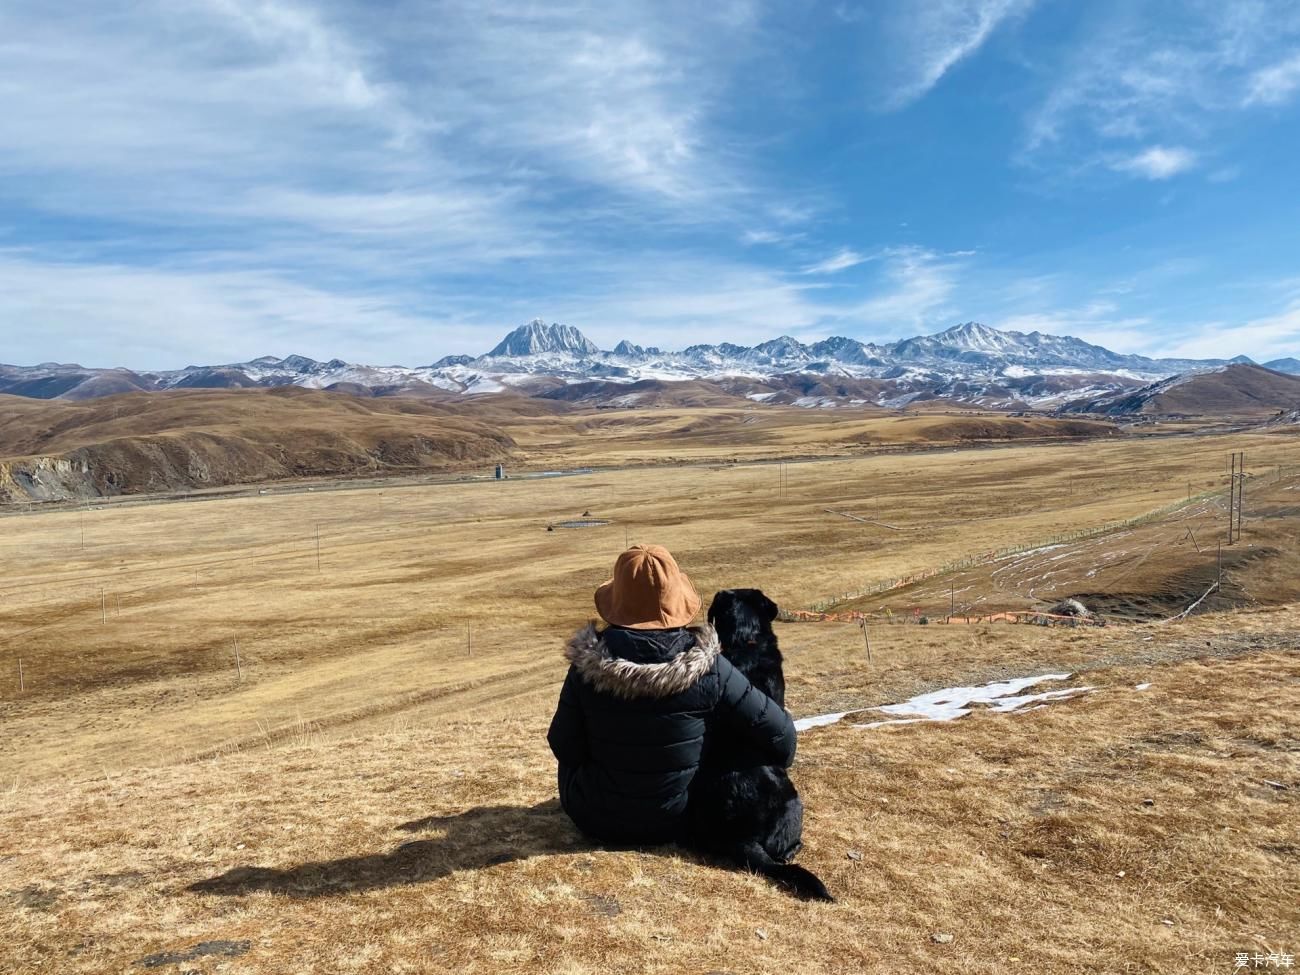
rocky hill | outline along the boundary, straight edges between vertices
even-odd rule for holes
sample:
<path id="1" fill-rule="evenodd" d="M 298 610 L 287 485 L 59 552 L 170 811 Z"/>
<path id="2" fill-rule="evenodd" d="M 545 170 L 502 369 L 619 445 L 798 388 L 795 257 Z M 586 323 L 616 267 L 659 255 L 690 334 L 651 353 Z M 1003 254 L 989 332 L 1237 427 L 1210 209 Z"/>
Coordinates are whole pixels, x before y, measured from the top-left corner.
<path id="1" fill-rule="evenodd" d="M 466 419 L 430 403 L 404 399 L 359 399 L 291 387 L 234 391 L 178 390 L 160 395 L 137 394 L 86 403 L 50 403 L 0 395 L 0 501 L 59 500 L 190 489 L 309 476 L 342 476 L 426 469 L 453 470 L 466 465 L 480 466 L 509 456 L 515 442 L 488 422 Z"/>

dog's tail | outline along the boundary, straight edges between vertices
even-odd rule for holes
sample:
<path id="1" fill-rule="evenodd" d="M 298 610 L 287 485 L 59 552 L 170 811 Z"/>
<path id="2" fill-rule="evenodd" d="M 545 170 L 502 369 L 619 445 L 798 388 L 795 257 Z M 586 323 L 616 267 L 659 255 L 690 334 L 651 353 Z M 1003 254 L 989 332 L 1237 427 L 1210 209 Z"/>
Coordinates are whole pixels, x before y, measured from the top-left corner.
<path id="1" fill-rule="evenodd" d="M 771 879 L 779 885 L 802 898 L 813 900 L 834 901 L 833 897 L 819 878 L 804 867 L 795 864 L 781 863 L 775 860 L 759 842 L 746 843 L 742 850 L 742 861 L 744 866 Z"/>

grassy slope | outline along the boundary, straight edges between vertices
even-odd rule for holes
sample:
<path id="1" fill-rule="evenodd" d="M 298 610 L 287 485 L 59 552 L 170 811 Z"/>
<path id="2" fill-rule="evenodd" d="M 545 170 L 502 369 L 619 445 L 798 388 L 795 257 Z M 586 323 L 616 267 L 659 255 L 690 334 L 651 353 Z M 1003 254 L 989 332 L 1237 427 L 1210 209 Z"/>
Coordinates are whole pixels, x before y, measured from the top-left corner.
<path id="1" fill-rule="evenodd" d="M 5 518 L 0 554 L 24 566 L 0 585 L 0 721 L 0 781 L 163 762 L 262 736 L 264 728 L 393 714 L 491 678 L 495 693 L 523 693 L 551 679 L 538 648 L 551 646 L 590 612 L 590 595 L 627 539 L 664 543 L 681 558 L 704 594 L 729 585 L 760 584 L 782 605 L 796 608 L 848 588 L 1016 541 L 1031 542 L 1064 530 L 1131 517 L 1185 495 L 1188 478 L 1200 490 L 1217 482 L 1221 442 L 1169 440 L 875 457 L 787 467 L 784 496 L 776 466 L 610 472 L 588 477 L 256 497 Z M 1294 455 L 1288 438 L 1237 439 L 1260 464 Z M 615 523 L 598 530 L 545 532 L 545 524 L 589 510 Z M 879 514 L 902 531 L 853 522 L 825 509 Z M 235 685 L 234 640 L 240 641 L 245 682 Z M 1124 562 L 1140 576 L 1144 548 Z M 23 658 L 27 691 L 17 689 L 18 657 Z M 321 571 L 316 572 L 316 528 L 322 537 Z M 1184 531 L 1171 522 L 1167 542 L 1175 544 Z M 1258 542 L 1256 523 L 1247 522 L 1247 544 Z"/>
<path id="2" fill-rule="evenodd" d="M 724 585 L 760 583 L 787 605 L 1008 542 L 1130 516 L 1220 482 L 1226 449 L 1244 449 L 1260 467 L 1294 459 L 1294 437 L 1258 436 L 954 452 L 789 466 L 784 494 L 774 466 L 613 472 L 582 478 L 281 496 L 113 509 L 83 516 L 69 511 L 5 519 L 0 552 L 25 567 L 0 590 L 0 971 L 116 972 L 155 952 L 219 938 L 251 941 L 245 956 L 174 964 L 162 971 L 798 971 L 1229 971 L 1233 951 L 1293 948 L 1298 914 L 1284 891 L 1296 888 L 1296 708 L 1300 607 L 1205 617 L 1172 626 L 1057 631 L 1030 627 L 880 627 L 873 631 L 874 664 L 863 661 L 860 631 L 846 624 L 783 626 L 792 707 L 798 715 L 889 703 L 935 687 L 1066 669 L 1104 690 L 1024 715 L 977 714 L 957 724 L 862 731 L 839 725 L 805 735 L 795 775 L 809 802 L 806 858 L 843 898 L 835 907 L 798 905 L 754 878 L 712 868 L 670 850 L 642 854 L 590 851 L 545 801 L 553 795 L 552 766 L 542 738 L 562 671 L 558 639 L 579 621 L 624 539 L 667 542 L 706 593 Z M 566 463 L 588 463 L 615 441 L 660 457 L 679 447 L 658 425 L 681 421 L 645 413 L 652 430 L 638 447 L 601 429 L 560 446 Z M 762 427 L 765 444 L 781 449 L 856 430 L 814 418 Z M 608 530 L 545 533 L 546 521 L 588 509 L 616 520 Z M 828 506 L 870 514 L 883 508 L 899 532 L 825 513 Z M 244 647 L 245 682 L 234 683 L 232 639 Z M 15 655 L 26 655 L 28 692 L 16 693 Z M 323 524 L 323 571 L 315 573 L 314 527 Z M 1248 519 L 1245 545 L 1261 543 L 1265 524 Z M 112 612 L 100 622 L 99 586 Z"/>
<path id="3" fill-rule="evenodd" d="M 712 867 L 673 848 L 613 853 L 589 848 L 553 806 L 552 764 L 542 739 L 555 688 L 494 713 L 447 713 L 430 729 L 392 728 L 355 739 L 325 740 L 304 729 L 299 740 L 178 767 L 110 775 L 71 785 L 18 786 L 0 805 L 0 895 L 10 903 L 0 922 L 0 968 L 17 971 L 122 971 L 146 956 L 218 939 L 250 941 L 246 955 L 194 968 L 232 972 L 800 972 L 892 971 L 1177 972 L 1229 971 L 1233 952 L 1292 947 L 1300 915 L 1290 894 L 1300 882 L 1295 829 L 1300 781 L 1293 714 L 1300 701 L 1300 611 L 1286 610 L 1222 620 L 1207 617 L 1161 631 L 1156 654 L 1142 629 L 1074 634 L 1050 661 L 1090 668 L 1081 676 L 1096 692 L 1020 716 L 978 713 L 953 724 L 862 730 L 843 725 L 805 733 L 794 773 L 809 805 L 804 862 L 821 873 L 841 900 L 827 907 L 797 903 L 753 877 Z M 986 675 L 1013 665 L 1029 671 L 1021 628 L 989 645 L 943 648 L 950 671 Z M 791 653 L 798 708 L 834 675 L 814 648 Z M 888 700 L 912 692 L 915 678 L 885 670 L 875 687 Z"/>

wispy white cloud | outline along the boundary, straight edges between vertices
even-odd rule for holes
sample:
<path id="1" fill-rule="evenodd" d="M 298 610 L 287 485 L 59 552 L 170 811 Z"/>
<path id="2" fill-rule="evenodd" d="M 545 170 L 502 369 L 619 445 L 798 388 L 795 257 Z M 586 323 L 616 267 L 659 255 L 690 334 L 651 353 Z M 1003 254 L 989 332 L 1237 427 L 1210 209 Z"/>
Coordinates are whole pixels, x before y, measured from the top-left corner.
<path id="1" fill-rule="evenodd" d="M 1180 330 L 1183 338 L 1174 342 L 1169 354 L 1182 357 L 1225 357 L 1226 350 L 1233 349 L 1232 356 L 1245 350 L 1259 361 L 1285 357 L 1300 357 L 1300 302 L 1296 302 L 1278 313 L 1248 320 L 1243 322 L 1220 321 L 1195 324 Z"/>
<path id="2" fill-rule="evenodd" d="M 1196 154 L 1183 147 L 1168 147 L 1156 145 L 1141 151 L 1134 155 L 1118 159 L 1111 163 L 1111 167 L 1117 171 L 1133 173 L 1154 180 L 1164 180 L 1191 169 L 1196 163 Z"/>
<path id="3" fill-rule="evenodd" d="M 466 322 L 493 306 L 491 333 L 510 325 L 515 291 L 551 296 L 632 240 L 645 246 L 683 226 L 706 227 L 735 239 L 749 220 L 775 226 L 773 244 L 796 239 L 811 215 L 795 188 L 768 193 L 748 160 L 717 134 L 714 115 L 736 63 L 744 59 L 761 11 L 751 0 L 718 4 L 503 0 L 396 0 L 382 17 L 360 0 L 156 0 L 68 12 L 36 0 L 0 5 L 0 207 L 15 200 L 29 220 L 79 223 L 77 245 L 33 240 L 19 260 L 8 255 L 7 321 L 39 324 L 43 359 L 62 347 L 90 360 L 128 352 L 143 365 L 293 348 L 309 354 L 372 356 L 352 341 L 364 331 L 373 348 L 411 361 L 463 348 L 464 331 L 443 332 L 443 321 Z M 655 278 L 655 268 L 644 263 L 628 274 L 634 284 Z"/>
<path id="4" fill-rule="evenodd" d="M 952 249 L 968 230 L 959 211 L 934 246 L 889 246 L 897 227 L 935 228 L 933 201 L 873 200 L 849 153 L 862 150 L 893 166 L 889 134 L 848 132 L 831 155 L 817 155 L 828 124 L 861 113 L 842 100 L 845 77 L 869 62 L 882 106 L 900 107 L 923 97 L 1010 33 L 1033 7 L 1032 0 L 842 1 L 817 26 L 845 34 L 843 47 L 872 53 L 850 70 L 821 36 L 792 37 L 788 11 L 769 0 L 700 4 L 687 0 L 390 0 L 381 11 L 361 0 L 159 0 L 67 7 L 37 0 L 0 3 L 0 243 L 0 315 L 8 357 L 73 357 L 162 366 L 272 352 L 421 362 L 451 351 L 479 352 L 536 310 L 606 336 L 672 346 L 705 339 L 760 340 L 781 332 L 897 336 L 984 315 L 1000 221 L 982 221 L 980 254 Z M 1193 169 L 1208 178 L 1237 171 L 1206 119 L 1220 112 L 1254 112 L 1290 99 L 1300 10 L 1286 0 L 1197 5 L 1169 31 L 1138 11 L 1079 43 L 1079 60 L 1052 72 L 1033 155 L 1156 180 Z M 1120 334 L 1143 315 L 1126 309 L 1069 316 L 1083 302 L 1051 295 L 995 310 Z M 859 201 L 882 211 L 868 220 L 847 211 Z M 910 124 L 913 119 L 873 117 L 864 127 Z"/>
<path id="5" fill-rule="evenodd" d="M 1114 351 L 1127 354 L 1162 354 L 1162 338 L 1151 329 L 1151 319 L 1141 316 L 1125 315 L 1116 303 L 1104 300 L 1093 300 L 1076 307 L 1050 308 L 1040 311 L 994 316 L 989 323 L 1002 329 L 1028 333 L 1036 331 L 1046 334 L 1073 336 Z"/>
<path id="6" fill-rule="evenodd" d="M 849 248 L 842 248 L 834 255 L 824 260 L 805 268 L 803 273 L 813 275 L 831 274 L 857 266 L 871 259 L 867 256 L 859 253 Z"/>
<path id="7" fill-rule="evenodd" d="M 326 197 L 383 200 L 441 194 L 464 212 L 482 205 L 487 224 L 501 225 L 501 196 L 515 193 L 509 213 L 542 209 L 556 193 L 604 192 L 624 199 L 604 211 L 625 222 L 674 216 L 695 221 L 717 216 L 752 192 L 743 158 L 729 157 L 710 131 L 710 113 L 734 59 L 742 58 L 752 8 L 743 2 L 699 12 L 688 5 L 654 11 L 634 3 L 537 5 L 525 2 L 449 0 L 434 7 L 404 1 L 386 18 L 357 3 L 321 5 L 305 0 L 150 0 L 127 8 L 88 8 L 73 19 L 35 2 L 8 4 L 0 12 L 0 143 L 7 180 L 33 207 L 114 219 L 214 222 L 215 217 L 278 216 L 259 204 L 311 196 L 337 217 L 350 206 Z M 352 206 L 362 231 L 374 233 L 376 219 L 367 207 Z M 433 221 L 425 233 L 434 238 L 443 228 Z"/>
<path id="8" fill-rule="evenodd" d="M 755 268 L 724 259 L 688 260 L 668 255 L 647 255 L 638 262 L 615 261 L 555 305 L 558 319 L 582 324 L 583 331 L 607 348 L 623 338 L 653 337 L 645 340 L 669 349 L 703 342 L 757 342 L 785 332 L 801 333 L 837 315 L 835 307 L 819 300 L 819 286 L 772 271 Z M 636 265 L 650 262 L 655 268 L 654 281 L 646 281 Z"/>
<path id="9" fill-rule="evenodd" d="M 1163 11 L 1130 4 L 1095 7 L 1090 29 L 1075 43 L 1065 67 L 1051 63 L 1049 92 L 1027 118 L 1025 158 L 1040 162 L 1067 161 L 1074 172 L 1090 160 L 1139 177 L 1161 179 L 1187 168 L 1192 158 L 1159 150 L 1164 144 L 1193 145 L 1180 151 L 1208 156 L 1214 149 L 1212 135 L 1220 118 L 1252 104 L 1283 102 L 1300 83 L 1300 63 L 1294 52 L 1300 44 L 1300 8 L 1288 0 L 1254 0 L 1250 3 L 1222 4 L 1198 3 L 1181 6 L 1175 26 Z M 1126 153 L 1130 165 L 1113 164 Z"/>
<path id="10" fill-rule="evenodd" d="M 1067 273 L 1014 279 L 998 287 L 982 282 L 999 309 L 989 314 L 987 323 L 1003 329 L 1074 336 L 1119 353 L 1144 355 L 1157 358 L 1229 358 L 1243 353 L 1260 360 L 1300 354 L 1300 281 L 1294 278 L 1240 280 L 1221 284 L 1223 304 L 1208 313 L 1198 302 L 1170 300 L 1169 286 L 1181 283 L 1181 291 L 1191 279 L 1204 274 L 1205 263 L 1190 259 L 1171 259 L 1135 269 L 1129 276 L 1102 287 Z M 1226 317 L 1209 318 L 1224 306 L 1255 309 L 1237 320 Z"/>
<path id="11" fill-rule="evenodd" d="M 924 330 L 957 313 L 951 299 L 957 290 L 964 259 L 916 246 L 890 248 L 882 254 L 883 271 L 881 279 L 866 299 L 844 310 L 844 317 L 849 321 L 866 325 L 877 335 L 896 336 Z"/>
<path id="12" fill-rule="evenodd" d="M 1242 104 L 1249 106 L 1260 104 L 1269 105 L 1279 105 L 1289 100 L 1300 87 L 1300 52 L 1256 72 L 1249 78 L 1248 89 Z"/>
<path id="13" fill-rule="evenodd" d="M 376 347 L 387 347 L 411 364 L 430 361 L 474 331 L 473 320 L 451 314 L 412 314 L 409 296 L 390 291 L 332 290 L 300 283 L 269 272 L 250 270 L 210 271 L 135 267 L 117 264 L 53 264 L 0 253 L 0 320 L 26 326 L 6 335 L 5 359 L 19 364 L 48 360 L 52 348 L 86 366 L 121 365 L 137 369 L 177 368 L 188 363 L 213 364 L 272 354 L 300 353 L 321 358 L 341 356 L 367 362 Z M 481 330 L 481 344 L 500 331 L 496 325 Z"/>
<path id="14" fill-rule="evenodd" d="M 934 0 L 918 3 L 908 1 L 894 5 L 883 18 L 892 36 L 890 47 L 875 55 L 889 60 L 890 88 L 885 97 L 888 108 L 901 108 L 924 96 L 956 65 L 979 50 L 1001 24 L 1031 9 L 1035 0 Z M 879 8 L 872 7 L 873 21 L 880 22 Z M 836 14 L 842 19 L 848 19 L 842 4 Z"/>

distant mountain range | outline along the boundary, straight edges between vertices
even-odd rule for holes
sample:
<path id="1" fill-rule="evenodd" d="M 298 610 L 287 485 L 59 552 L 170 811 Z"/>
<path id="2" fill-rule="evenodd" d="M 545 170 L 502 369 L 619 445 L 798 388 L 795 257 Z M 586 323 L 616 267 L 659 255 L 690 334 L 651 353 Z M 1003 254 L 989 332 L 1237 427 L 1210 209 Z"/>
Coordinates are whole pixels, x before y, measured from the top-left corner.
<path id="1" fill-rule="evenodd" d="M 509 391 L 604 405 L 634 405 L 666 383 L 705 380 L 722 394 L 767 403 L 792 403 L 803 406 L 870 405 L 896 407 L 920 400 L 938 399 L 992 408 L 1053 408 L 1073 402 L 1100 402 L 1170 377 L 1254 362 L 1243 356 L 1228 360 L 1157 359 L 1116 353 L 1073 337 L 1003 331 L 970 321 L 937 333 L 879 345 L 839 336 L 808 344 L 785 335 L 754 346 L 699 344 L 672 353 L 622 340 L 613 350 L 603 351 L 574 327 L 535 320 L 511 332 L 484 356 L 448 356 L 424 367 L 357 365 L 337 359 L 323 362 L 297 355 L 161 372 L 90 368 L 51 363 L 25 367 L 0 365 L 0 393 L 39 398 L 80 400 L 134 391 L 295 385 L 361 395 L 445 396 Z M 1300 361 L 1290 357 L 1262 364 L 1275 372 L 1300 374 Z"/>

